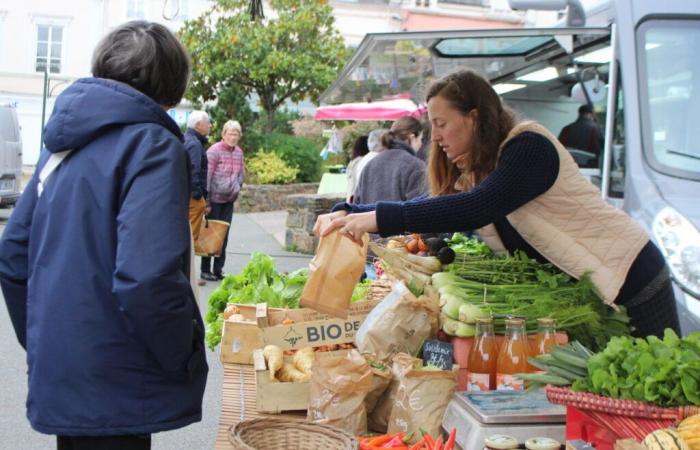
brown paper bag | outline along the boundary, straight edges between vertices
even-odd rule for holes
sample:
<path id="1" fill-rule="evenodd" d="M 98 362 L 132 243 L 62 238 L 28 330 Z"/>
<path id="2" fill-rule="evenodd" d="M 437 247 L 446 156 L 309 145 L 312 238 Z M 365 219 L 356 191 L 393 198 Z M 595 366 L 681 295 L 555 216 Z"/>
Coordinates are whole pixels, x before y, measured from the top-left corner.
<path id="1" fill-rule="evenodd" d="M 387 388 L 379 399 L 374 409 L 368 415 L 368 426 L 370 430 L 380 433 L 386 433 L 388 427 L 388 423 L 395 400 L 395 397 L 399 387 L 400 378 L 404 371 L 408 371 L 421 364 L 421 360 L 404 353 L 400 353 L 394 356 L 391 371 L 391 379 Z"/>
<path id="2" fill-rule="evenodd" d="M 202 223 L 197 241 L 195 243 L 195 254 L 199 256 L 212 257 L 219 257 L 221 254 L 224 240 L 228 232 L 230 224 L 228 222 L 216 220 L 209 220 L 205 218 Z"/>
<path id="3" fill-rule="evenodd" d="M 310 308 L 319 312 L 343 318 L 347 318 L 353 291 L 364 270 L 368 243 L 367 233 L 363 239 L 363 245 L 359 246 L 346 237 L 342 236 L 337 230 L 320 240 L 315 256 L 309 264 L 309 276 L 300 298 L 300 306 Z"/>
<path id="4" fill-rule="evenodd" d="M 407 432 L 421 428 L 434 436 L 440 433 L 444 413 L 457 385 L 457 370 L 430 370 L 412 369 L 403 373 L 400 377 L 399 385 L 389 421 L 388 428 L 388 433 L 401 432 Z"/>
<path id="5" fill-rule="evenodd" d="M 317 354 L 312 369 L 309 391 L 310 401 L 306 419 L 311 422 L 330 425 L 344 430 L 355 436 L 365 434 L 367 430 L 367 416 L 364 400 L 372 385 L 372 373 L 366 361 L 357 351 L 353 349 L 343 356 Z"/>
<path id="6" fill-rule="evenodd" d="M 390 293 L 372 310 L 358 330 L 355 340 L 356 347 L 363 353 L 373 353 L 379 361 L 388 363 L 394 355 L 400 352 L 416 355 L 419 351 L 424 341 L 430 337 L 434 321 L 432 317 L 437 317 L 438 309 L 432 307 L 434 298 L 425 296 L 417 298 L 410 292 L 402 282 L 397 282 Z"/>
<path id="7" fill-rule="evenodd" d="M 371 388 L 365 399 L 365 404 L 368 416 L 374 410 L 380 398 L 384 393 L 388 387 L 392 379 L 392 375 L 390 367 L 377 360 L 375 356 L 371 354 L 363 354 L 368 363 L 373 375 Z"/>

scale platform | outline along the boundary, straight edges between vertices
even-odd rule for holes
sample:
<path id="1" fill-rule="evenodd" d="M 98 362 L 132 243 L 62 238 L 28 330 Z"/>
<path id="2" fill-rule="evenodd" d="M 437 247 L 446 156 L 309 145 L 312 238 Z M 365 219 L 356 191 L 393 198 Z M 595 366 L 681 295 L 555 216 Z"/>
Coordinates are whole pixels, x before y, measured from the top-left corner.
<path id="1" fill-rule="evenodd" d="M 484 438 L 494 434 L 505 434 L 515 437 L 522 443 L 530 437 L 548 437 L 564 443 L 566 410 L 564 406 L 549 403 L 542 388 L 524 391 L 513 391 L 457 392 L 449 403 L 443 419 L 443 428 L 447 431 L 457 428 L 456 442 L 462 450 L 482 450 L 484 446 Z"/>

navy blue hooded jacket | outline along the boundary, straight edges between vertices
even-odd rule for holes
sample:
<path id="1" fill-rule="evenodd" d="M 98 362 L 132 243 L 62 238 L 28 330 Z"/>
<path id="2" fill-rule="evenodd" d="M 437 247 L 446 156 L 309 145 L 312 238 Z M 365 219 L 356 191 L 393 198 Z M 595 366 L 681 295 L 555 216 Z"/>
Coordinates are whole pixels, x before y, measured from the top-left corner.
<path id="1" fill-rule="evenodd" d="M 189 282 L 188 161 L 179 129 L 162 108 L 150 98 L 124 84 L 104 79 L 87 78 L 76 81 L 59 96 L 45 131 L 45 147 L 35 173 L 12 214 L 0 242 L 0 283 L 18 339 L 27 350 L 28 376 L 27 416 L 33 428 L 42 433 L 77 436 L 97 436 L 150 433 L 181 427 L 200 420 L 202 398 L 208 371 L 203 348 L 203 323 Z M 57 152 L 74 149 L 46 181 L 42 195 L 37 197 L 38 175 L 51 152 Z"/>
<path id="2" fill-rule="evenodd" d="M 184 137 L 184 144 L 189 156 L 191 165 L 190 192 L 191 197 L 197 200 L 201 199 L 202 197 L 207 198 L 207 189 L 206 191 L 207 182 L 208 160 L 204 146 L 207 142 L 207 138 L 199 133 L 195 129 L 188 128 Z"/>

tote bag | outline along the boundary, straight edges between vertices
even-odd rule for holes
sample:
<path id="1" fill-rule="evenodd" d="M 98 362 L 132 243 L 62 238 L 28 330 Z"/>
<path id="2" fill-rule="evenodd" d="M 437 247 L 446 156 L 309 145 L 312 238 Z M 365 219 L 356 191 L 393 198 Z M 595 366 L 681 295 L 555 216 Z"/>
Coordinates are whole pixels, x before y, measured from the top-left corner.
<path id="1" fill-rule="evenodd" d="M 217 257 L 221 256 L 222 249 L 224 240 L 229 230 L 230 223 L 228 222 L 217 220 L 210 220 L 205 218 L 202 222 L 198 238 L 195 243 L 195 254 L 199 256 L 210 257 Z"/>

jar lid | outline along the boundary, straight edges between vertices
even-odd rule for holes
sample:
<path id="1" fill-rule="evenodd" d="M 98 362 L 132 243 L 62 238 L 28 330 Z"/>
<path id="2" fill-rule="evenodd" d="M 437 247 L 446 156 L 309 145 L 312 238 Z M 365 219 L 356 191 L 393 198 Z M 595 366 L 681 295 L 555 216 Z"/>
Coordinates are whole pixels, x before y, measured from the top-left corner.
<path id="1" fill-rule="evenodd" d="M 556 322 L 556 320 L 552 318 L 538 318 L 537 320 L 538 324 L 547 325 L 554 325 Z"/>
<path id="2" fill-rule="evenodd" d="M 505 320 L 505 324 L 508 325 L 523 325 L 525 324 L 525 320 L 524 319 L 516 318 L 509 318 Z"/>
<path id="3" fill-rule="evenodd" d="M 494 323 L 494 319 L 491 317 L 483 317 L 479 318 L 476 318 L 475 322 L 478 324 L 492 324 Z"/>

